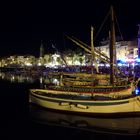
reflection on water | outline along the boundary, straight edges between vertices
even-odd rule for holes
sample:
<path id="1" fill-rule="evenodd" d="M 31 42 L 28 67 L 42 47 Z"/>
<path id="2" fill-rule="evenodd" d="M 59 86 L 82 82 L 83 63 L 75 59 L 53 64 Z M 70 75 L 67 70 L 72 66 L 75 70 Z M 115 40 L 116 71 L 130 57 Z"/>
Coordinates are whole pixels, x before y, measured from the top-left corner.
<path id="1" fill-rule="evenodd" d="M 140 135 L 140 117 L 135 117 L 113 118 L 99 118 L 88 116 L 84 116 L 72 114 L 68 114 L 57 112 L 51 111 L 47 109 L 42 108 L 34 105 L 30 105 L 30 113 L 31 121 L 42 124 L 57 126 L 62 127 L 75 129 L 82 130 L 90 132 L 94 132 L 102 134 L 103 133 L 119 135 Z"/>
<path id="2" fill-rule="evenodd" d="M 25 73 L 23 75 L 22 73 L 20 74 L 15 73 L 11 72 L 0 72 L 0 79 L 2 80 L 6 80 L 11 82 L 12 83 L 30 83 L 39 82 L 40 84 L 40 88 L 45 88 L 43 87 L 47 84 L 53 83 L 51 84 L 59 84 L 59 78 L 49 77 L 47 76 L 49 75 L 44 74 L 46 75 L 31 75 L 31 74 L 29 75 Z"/>
<path id="3" fill-rule="evenodd" d="M 40 140 L 43 136 L 45 137 L 57 138 L 71 139 L 75 138 L 79 139 L 98 139 L 106 137 L 107 139 L 114 140 L 118 139 L 118 136 L 133 136 L 130 138 L 134 139 L 134 136 L 140 136 L 140 117 L 128 118 L 97 118 L 82 116 L 66 114 L 55 112 L 50 111 L 46 109 L 40 107 L 29 105 L 29 113 L 31 126 L 29 130 L 29 134 L 32 138 L 36 138 L 37 135 Z M 0 72 L 1 86 L 1 91 L 1 95 L 3 110 L 4 118 L 7 118 L 8 123 L 4 124 L 6 132 L 7 133 L 7 129 L 15 136 L 15 127 L 17 131 L 25 133 L 28 129 L 26 117 L 26 110 L 28 107 L 28 93 L 29 88 L 37 88 L 37 86 L 43 86 L 44 84 L 51 83 L 58 84 L 57 78 L 48 77 L 47 75 L 41 76 L 37 75 L 17 74 L 7 72 L 5 73 Z M 3 80 L 7 80 L 12 82 L 3 82 Z M 20 130 L 20 128 L 24 128 L 24 132 Z M 23 84 L 27 82 L 32 84 Z M 19 83 L 23 83 L 19 87 Z M 10 84 L 14 82 L 16 84 Z M 37 84 L 35 83 L 37 80 Z M 5 105 L 5 101 L 7 101 L 6 103 Z M 11 119 L 11 124 L 10 122 Z"/>
<path id="4" fill-rule="evenodd" d="M 39 84 L 49 83 L 54 79 L 50 80 L 47 76 L 34 75 L 22 74 L 18 74 L 10 72 L 0 72 L 0 79 L 2 80 L 6 80 L 11 82 L 12 83 L 33 83 L 37 81 L 41 83 Z"/>
<path id="5" fill-rule="evenodd" d="M 35 79 L 33 77 L 25 75 L 26 74 L 16 74 L 9 72 L 3 73 L 5 72 L 0 72 L 0 79 L 5 80 L 7 80 L 11 82 L 23 83 L 26 82 L 33 83 Z"/>

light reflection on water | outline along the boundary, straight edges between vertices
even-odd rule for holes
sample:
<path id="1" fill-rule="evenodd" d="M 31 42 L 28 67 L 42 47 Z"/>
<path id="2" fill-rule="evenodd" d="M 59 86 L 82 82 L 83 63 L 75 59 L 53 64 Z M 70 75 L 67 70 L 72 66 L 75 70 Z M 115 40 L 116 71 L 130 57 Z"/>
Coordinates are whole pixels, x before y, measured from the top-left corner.
<path id="1" fill-rule="evenodd" d="M 5 80 L 7 80 L 11 82 L 23 83 L 26 82 L 33 83 L 34 81 L 33 77 L 22 74 L 16 74 L 9 72 L 3 73 L 5 72 L 0 72 L 0 79 Z"/>
<path id="2" fill-rule="evenodd" d="M 39 81 L 41 85 L 42 84 L 46 84 L 50 83 L 59 84 L 58 81 L 59 83 L 59 78 L 55 77 L 57 78 L 53 77 L 50 77 L 46 74 L 42 75 L 36 74 L 38 75 L 26 74 L 27 73 L 21 74 L 23 73 L 18 74 L 11 72 L 0 72 L 0 78 L 1 80 L 5 80 L 9 81 L 13 83 L 15 82 L 16 83 L 33 83 L 37 81 Z"/>
<path id="3" fill-rule="evenodd" d="M 33 75 L 21 74 L 17 74 L 10 72 L 0 72 L 0 79 L 2 80 L 6 80 L 11 82 L 12 83 L 33 83 L 37 81 L 38 81 L 43 84 L 44 83 L 49 83 L 50 82 L 48 78 L 46 77 L 48 76 Z"/>
<path id="4" fill-rule="evenodd" d="M 118 118 L 97 118 L 82 116 L 66 114 L 58 113 L 59 112 L 54 112 L 34 106 L 29 106 L 29 113 L 30 121 L 31 125 L 30 130 L 32 136 L 35 137 L 37 132 L 38 136 L 42 135 L 46 136 L 46 132 L 49 135 L 48 133 L 59 136 L 62 138 L 66 137 L 67 139 L 67 134 L 71 134 L 70 138 L 78 137 L 83 138 L 85 135 L 86 139 L 91 139 L 95 138 L 95 135 L 100 135 L 109 137 L 110 140 L 114 139 L 116 140 L 118 136 L 128 136 L 134 138 L 134 136 L 139 136 L 140 134 L 140 117 Z M 0 79 L 5 80 L 11 81 L 11 83 L 16 83 L 17 86 L 19 82 L 20 83 L 31 83 L 33 86 L 36 81 L 41 84 L 39 85 L 41 86 L 48 83 L 52 83 L 57 84 L 54 82 L 58 82 L 58 78 L 51 78 L 47 76 L 37 76 L 17 75 L 10 73 L 0 73 Z M 21 93 L 23 86 L 21 86 L 21 90 L 19 87 L 17 92 L 17 87 L 14 88 L 12 87 L 9 92 L 9 89 L 5 89 L 8 90 L 1 96 L 10 102 L 7 103 L 7 111 L 10 105 L 11 108 L 12 103 L 14 103 L 13 107 L 22 106 L 24 110 L 25 109 L 24 104 L 26 107 L 28 101 L 26 101 L 26 97 L 24 95 L 25 93 L 27 97 L 27 91 L 30 87 L 23 87 L 26 89 L 26 93 L 24 90 L 22 94 Z M 1 88 L 9 87 L 6 83 L 5 87 L 4 86 Z M 13 97 L 10 93 L 11 93 L 15 92 Z M 25 103 L 20 103 L 23 101 Z M 15 109 L 15 114 L 17 113 Z M 19 117 L 19 122 L 21 121 Z M 18 101 L 20 98 L 20 102 Z M 25 129 L 27 129 L 26 127 L 25 125 Z M 11 91 L 12 88 L 13 91 Z M 12 110 L 12 108 L 9 109 Z M 41 133 L 44 132 L 44 134 Z M 20 93 L 15 93 L 18 92 Z M 9 94 L 9 99 L 8 97 Z M 23 115 L 22 118 L 23 120 Z M 25 124 L 27 123 L 26 121 Z M 98 136 L 97 139 L 99 138 Z"/>

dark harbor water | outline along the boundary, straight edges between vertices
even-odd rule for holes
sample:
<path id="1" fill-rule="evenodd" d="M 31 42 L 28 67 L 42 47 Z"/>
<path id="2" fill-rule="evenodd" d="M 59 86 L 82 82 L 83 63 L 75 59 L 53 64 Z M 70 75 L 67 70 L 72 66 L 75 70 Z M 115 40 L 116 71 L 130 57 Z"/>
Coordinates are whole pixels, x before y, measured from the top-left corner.
<path id="1" fill-rule="evenodd" d="M 55 139 L 55 140 L 62 139 L 68 139 L 72 140 L 73 139 L 96 140 L 100 139 L 109 140 L 114 140 L 127 139 L 129 138 L 135 140 L 135 139 L 140 140 L 140 115 L 138 118 L 124 119 L 116 119 L 112 118 L 107 120 L 96 118 L 88 118 L 80 116 L 75 116 L 67 114 L 63 114 L 58 112 L 52 112 L 52 111 L 36 107 L 37 106 L 31 106 L 28 101 L 29 97 L 29 88 L 35 88 L 40 87 L 39 82 L 29 83 L 11 83 L 10 81 L 0 80 L 0 90 L 1 88 L 0 96 L 1 102 L 0 100 L 1 108 L 1 133 L 4 139 L 14 139 L 12 138 L 21 139 L 39 139 L 37 140 L 46 139 L 50 140 Z M 128 125 L 128 130 L 124 125 Z M 131 126 L 129 126 L 131 120 Z M 129 134 L 129 132 L 132 133 L 133 134 Z M 115 125 L 118 124 L 118 126 Z"/>

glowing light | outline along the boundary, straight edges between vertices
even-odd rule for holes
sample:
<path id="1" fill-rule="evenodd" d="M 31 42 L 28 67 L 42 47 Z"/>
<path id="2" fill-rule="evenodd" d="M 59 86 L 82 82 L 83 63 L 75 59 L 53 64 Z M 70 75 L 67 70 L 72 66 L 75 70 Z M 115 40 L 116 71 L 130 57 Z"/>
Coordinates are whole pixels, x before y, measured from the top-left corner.
<path id="1" fill-rule="evenodd" d="M 27 63 L 24 64 L 27 66 L 32 66 L 32 64 L 27 62 Z"/>
<path id="2" fill-rule="evenodd" d="M 39 61 L 38 66 L 41 66 L 41 63 Z"/>
<path id="3" fill-rule="evenodd" d="M 140 91 L 138 90 L 140 89 L 135 89 L 135 94 L 138 95 Z"/>
<path id="4" fill-rule="evenodd" d="M 53 81 L 52 82 L 57 85 L 59 85 L 59 80 L 57 79 L 53 79 Z"/>
<path id="5" fill-rule="evenodd" d="M 104 64 L 99 64 L 99 66 L 104 66 Z"/>
<path id="6" fill-rule="evenodd" d="M 44 78 L 40 77 L 40 83 L 43 83 L 43 79 Z"/>
<path id="7" fill-rule="evenodd" d="M 77 65 L 81 65 L 81 63 L 80 62 L 76 60 L 74 64 Z"/>
<path id="8" fill-rule="evenodd" d="M 106 63 L 106 67 L 109 67 L 111 65 L 107 64 Z"/>
<path id="9" fill-rule="evenodd" d="M 118 63 L 118 66 L 122 66 L 122 63 Z"/>
<path id="10" fill-rule="evenodd" d="M 118 61 L 121 61 L 121 63 L 125 63 L 126 61 L 126 59 L 124 58 L 122 58 Z"/>
<path id="11" fill-rule="evenodd" d="M 134 59 L 130 58 L 129 58 L 125 60 L 127 61 L 125 62 L 131 63 L 135 61 Z"/>
<path id="12" fill-rule="evenodd" d="M 140 58 L 137 58 L 136 61 L 139 62 L 140 62 Z"/>

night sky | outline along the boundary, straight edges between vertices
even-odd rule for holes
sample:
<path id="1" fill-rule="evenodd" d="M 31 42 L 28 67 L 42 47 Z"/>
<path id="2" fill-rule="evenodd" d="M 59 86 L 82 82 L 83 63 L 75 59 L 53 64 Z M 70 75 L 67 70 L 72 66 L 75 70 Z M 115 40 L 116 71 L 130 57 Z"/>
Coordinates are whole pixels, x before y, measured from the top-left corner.
<path id="1" fill-rule="evenodd" d="M 137 24 L 140 23 L 140 7 L 137 0 L 132 0 L 131 2 L 127 0 L 94 0 L 90 1 L 86 0 L 67 0 L 63 1 L 59 0 L 55 0 L 48 1 L 50 0 L 42 1 L 43 0 L 33 1 L 28 3 L 13 1 L 9 3 L 5 2 L 1 7 L 1 14 L 0 19 L 1 17 L 0 40 L 0 49 L 1 47 L 0 56 L 2 57 L 16 54 L 20 55 L 29 54 L 37 56 L 39 55 L 39 49 L 41 40 L 43 40 L 44 47 L 46 53 L 52 51 L 51 43 L 55 44 L 60 51 L 64 49 L 69 47 L 68 40 L 64 36 L 64 34 L 77 37 L 78 38 L 89 44 L 90 42 L 90 26 L 93 25 L 95 29 L 95 37 L 103 21 L 109 10 L 111 2 L 113 3 L 115 11 L 121 32 L 123 36 L 124 40 L 129 40 L 137 37 Z M 101 31 L 101 32 L 95 40 L 95 44 L 100 40 L 107 37 L 108 33 L 107 25 L 105 27 L 105 31 Z"/>

